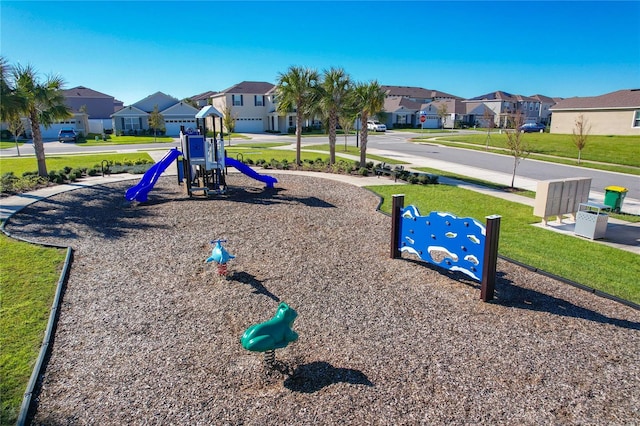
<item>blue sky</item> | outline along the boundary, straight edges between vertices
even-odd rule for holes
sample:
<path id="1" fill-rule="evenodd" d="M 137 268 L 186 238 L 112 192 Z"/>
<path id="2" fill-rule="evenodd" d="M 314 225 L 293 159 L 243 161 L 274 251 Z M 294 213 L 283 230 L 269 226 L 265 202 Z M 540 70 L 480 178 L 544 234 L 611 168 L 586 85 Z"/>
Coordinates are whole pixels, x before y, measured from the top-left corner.
<path id="1" fill-rule="evenodd" d="M 275 1 L 94 1 L 0 1 L 0 54 L 12 64 L 31 64 L 44 74 L 60 74 L 68 87 L 85 86 L 113 96 L 129 105 L 159 90 L 180 99 L 210 90 L 219 91 L 245 80 L 274 82 L 292 64 L 321 70 L 341 66 L 356 81 L 378 80 L 380 84 L 424 87 L 468 98 L 498 90 L 525 95 L 541 94 L 554 97 L 593 96 L 621 89 L 640 88 L 640 2 L 636 1 L 496 1 L 357 1 L 351 2 Z"/>

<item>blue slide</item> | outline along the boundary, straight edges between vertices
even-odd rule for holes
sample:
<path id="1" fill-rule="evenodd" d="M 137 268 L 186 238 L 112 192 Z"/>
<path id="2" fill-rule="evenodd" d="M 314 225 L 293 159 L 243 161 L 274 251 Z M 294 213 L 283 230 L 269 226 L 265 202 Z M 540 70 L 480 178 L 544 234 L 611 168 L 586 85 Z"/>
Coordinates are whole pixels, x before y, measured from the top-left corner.
<path id="1" fill-rule="evenodd" d="M 258 173 L 250 167 L 241 162 L 225 156 L 225 162 L 227 166 L 231 166 L 235 168 L 244 174 L 254 179 L 265 183 L 267 188 L 273 188 L 275 183 L 277 183 L 277 179 L 271 176 Z"/>
<path id="2" fill-rule="evenodd" d="M 173 148 L 159 161 L 149 168 L 145 173 L 139 183 L 126 191 L 125 195 L 126 199 L 130 201 L 135 200 L 139 202 L 146 202 L 149 191 L 153 188 L 158 179 L 162 173 L 176 158 L 182 154 L 177 148 Z"/>

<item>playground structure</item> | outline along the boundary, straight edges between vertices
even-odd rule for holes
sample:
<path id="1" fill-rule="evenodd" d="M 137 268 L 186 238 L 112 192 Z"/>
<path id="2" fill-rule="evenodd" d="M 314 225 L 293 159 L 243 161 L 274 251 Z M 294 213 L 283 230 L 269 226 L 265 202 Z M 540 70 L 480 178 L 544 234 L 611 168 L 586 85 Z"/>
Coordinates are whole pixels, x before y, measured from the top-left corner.
<path id="1" fill-rule="evenodd" d="M 296 311 L 285 302 L 281 302 L 278 307 L 276 313 L 273 318 L 265 322 L 253 325 L 246 329 L 240 340 L 243 347 L 247 350 L 257 352 L 263 352 L 265 364 L 270 367 L 273 367 L 275 360 L 275 349 L 285 348 L 289 343 L 298 340 L 298 335 L 293 329 L 293 323 L 298 315 Z"/>
<path id="2" fill-rule="evenodd" d="M 400 258 L 402 250 L 416 255 L 421 259 L 448 270 L 461 272 L 476 280 L 481 282 L 481 299 L 485 302 L 492 300 L 494 295 L 500 224 L 501 216 L 496 215 L 488 216 L 486 227 L 473 218 L 459 218 L 449 213 L 432 212 L 427 216 L 421 216 L 417 208 L 412 205 L 404 207 L 404 195 L 393 195 L 392 205 L 391 258 Z"/>
<path id="3" fill-rule="evenodd" d="M 188 196 L 192 197 L 194 193 L 202 193 L 207 196 L 211 194 L 224 194 L 227 190 L 226 178 L 227 166 L 231 166 L 254 179 L 265 183 L 267 188 L 272 188 L 277 181 L 274 177 L 260 174 L 239 161 L 226 157 L 223 135 L 223 114 L 210 105 L 202 108 L 196 115 L 196 121 L 197 129 L 181 129 L 180 140 L 184 158 L 182 162 L 182 175 L 178 164 L 179 181 L 186 180 Z M 213 138 L 206 138 L 207 130 L 205 123 L 207 117 L 211 117 Z M 219 118 L 220 132 L 216 132 L 216 118 Z M 221 136 L 216 140 L 215 134 Z"/>

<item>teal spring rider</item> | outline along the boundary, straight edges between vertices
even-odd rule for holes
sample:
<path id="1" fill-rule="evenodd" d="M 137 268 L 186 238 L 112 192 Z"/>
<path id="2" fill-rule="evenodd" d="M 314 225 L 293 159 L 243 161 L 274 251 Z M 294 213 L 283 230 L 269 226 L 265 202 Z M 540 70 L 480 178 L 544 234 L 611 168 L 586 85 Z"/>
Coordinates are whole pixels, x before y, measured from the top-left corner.
<path id="1" fill-rule="evenodd" d="M 217 264 L 217 271 L 218 275 L 226 276 L 228 272 L 227 269 L 227 264 L 229 260 L 230 260 L 236 257 L 230 254 L 220 243 L 228 241 L 223 239 L 212 240 L 210 244 L 215 244 L 211 254 L 205 261 L 207 263 L 213 262 Z"/>
<path id="2" fill-rule="evenodd" d="M 298 334 L 292 329 L 293 323 L 297 316 L 297 312 L 286 303 L 281 302 L 278 307 L 275 316 L 268 321 L 250 326 L 244 333 L 240 340 L 243 347 L 250 351 L 259 352 L 263 352 L 265 362 L 269 367 L 273 367 L 275 360 L 275 349 L 285 348 L 289 343 L 298 340 Z"/>

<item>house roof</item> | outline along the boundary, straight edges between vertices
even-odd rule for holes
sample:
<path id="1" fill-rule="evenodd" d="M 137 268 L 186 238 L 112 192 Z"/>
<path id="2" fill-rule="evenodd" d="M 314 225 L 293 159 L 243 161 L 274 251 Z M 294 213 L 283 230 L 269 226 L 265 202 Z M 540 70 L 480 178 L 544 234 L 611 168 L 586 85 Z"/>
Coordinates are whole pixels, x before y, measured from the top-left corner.
<path id="1" fill-rule="evenodd" d="M 276 86 L 271 83 L 265 82 L 244 81 L 217 93 L 218 94 L 230 93 L 239 94 L 266 94 Z"/>
<path id="2" fill-rule="evenodd" d="M 501 91 L 492 92 L 472 98 L 468 99 L 467 101 L 512 101 L 516 100 L 516 95 L 511 94 L 507 92 Z"/>
<path id="3" fill-rule="evenodd" d="M 176 116 L 194 117 L 198 111 L 198 109 L 192 106 L 185 102 L 181 101 L 177 103 L 160 112 L 166 116 L 171 116 L 178 117 Z"/>
<path id="4" fill-rule="evenodd" d="M 122 108 L 113 114 L 112 113 L 111 117 L 140 116 L 145 116 L 149 115 L 148 113 L 134 106 L 128 106 Z"/>
<path id="5" fill-rule="evenodd" d="M 83 86 L 79 86 L 69 89 L 62 90 L 63 95 L 67 98 L 105 98 L 114 99 L 114 97 L 97 91 Z"/>
<path id="6" fill-rule="evenodd" d="M 557 102 L 557 100 L 553 98 L 546 96 L 538 94 L 536 94 L 529 97 L 537 100 L 542 103 L 546 103 L 553 104 Z"/>
<path id="7" fill-rule="evenodd" d="M 395 96 L 385 98 L 384 103 L 384 110 L 387 112 L 395 112 L 399 110 L 406 110 L 415 111 L 420 110 L 421 104 L 420 102 L 416 102 L 404 97 Z"/>
<path id="8" fill-rule="evenodd" d="M 550 110 L 555 111 L 561 110 L 582 109 L 604 109 L 633 108 L 640 108 L 640 89 L 625 89 L 593 97 L 576 97 L 559 100 Z"/>
<path id="9" fill-rule="evenodd" d="M 447 113 L 466 114 L 467 112 L 467 108 L 465 104 L 463 104 L 461 100 L 455 99 L 444 99 L 442 100 L 437 100 L 430 103 L 436 110 L 443 105 L 447 105 Z"/>
<path id="10" fill-rule="evenodd" d="M 421 88 L 419 87 L 403 86 L 381 85 L 381 89 L 384 91 L 386 96 L 396 96 L 420 99 L 438 99 L 445 98 L 462 99 L 459 97 L 443 92 L 435 90 Z"/>
<path id="11" fill-rule="evenodd" d="M 216 94 L 218 92 L 212 91 L 208 91 L 197 95 L 191 96 L 193 97 L 187 98 L 193 101 L 202 100 L 206 100 L 210 98 L 211 96 Z"/>
<path id="12" fill-rule="evenodd" d="M 160 112 L 180 102 L 178 99 L 159 91 L 142 99 L 131 105 L 144 111 L 151 112 L 154 108 L 157 105 Z"/>

